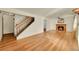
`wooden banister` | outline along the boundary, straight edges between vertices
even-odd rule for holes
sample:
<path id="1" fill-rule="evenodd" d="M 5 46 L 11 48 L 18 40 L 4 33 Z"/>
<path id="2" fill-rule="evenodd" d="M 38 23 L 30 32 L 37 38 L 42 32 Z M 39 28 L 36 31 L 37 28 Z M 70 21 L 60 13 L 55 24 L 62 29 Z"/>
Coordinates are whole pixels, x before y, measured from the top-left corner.
<path id="1" fill-rule="evenodd" d="M 30 18 L 30 17 L 27 18 L 26 16 L 24 19 L 17 24 L 16 25 L 16 26 L 22 23 L 26 20 Z"/>
<path id="2" fill-rule="evenodd" d="M 24 24 L 26 22 L 32 18 L 27 18 L 29 19 L 26 19 L 21 22 L 17 24 L 16 23 L 16 28 L 18 28 Z"/>
<path id="3" fill-rule="evenodd" d="M 34 21 L 34 18 L 32 17 L 27 17 L 29 18 L 25 17 L 20 23 L 16 24 L 16 34 L 17 32 L 16 36 L 17 36 L 26 28 Z"/>

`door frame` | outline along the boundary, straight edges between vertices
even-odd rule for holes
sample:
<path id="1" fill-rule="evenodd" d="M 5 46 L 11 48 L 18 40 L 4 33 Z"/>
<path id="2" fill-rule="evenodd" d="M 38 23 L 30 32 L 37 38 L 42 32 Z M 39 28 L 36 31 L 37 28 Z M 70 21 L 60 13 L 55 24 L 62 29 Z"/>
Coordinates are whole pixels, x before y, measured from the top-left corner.
<path id="1" fill-rule="evenodd" d="M 4 19 L 2 14 L 2 37 L 1 41 L 3 41 L 4 33 Z M 13 16 L 13 35 L 15 31 L 14 29 L 15 27 L 15 24 L 14 26 L 15 22 L 14 15 Z M 15 34 L 14 37 L 16 38 Z"/>

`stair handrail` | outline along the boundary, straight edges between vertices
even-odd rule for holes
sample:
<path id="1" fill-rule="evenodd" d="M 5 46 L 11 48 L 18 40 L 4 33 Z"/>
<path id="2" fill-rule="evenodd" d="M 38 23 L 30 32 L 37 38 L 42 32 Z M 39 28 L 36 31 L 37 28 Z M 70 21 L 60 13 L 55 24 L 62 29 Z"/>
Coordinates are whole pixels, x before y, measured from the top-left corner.
<path id="1" fill-rule="evenodd" d="M 19 33 L 22 31 L 22 28 L 24 29 L 24 27 L 23 26 L 25 26 L 25 24 L 27 24 L 28 25 L 31 22 L 32 17 L 29 17 L 28 18 L 26 17 L 24 18 L 24 20 L 22 20 L 22 22 L 20 22 L 19 24 L 16 24 L 16 33 L 18 34 Z M 29 20 L 30 20 L 30 21 Z M 27 22 L 27 23 L 26 23 Z"/>
<path id="2" fill-rule="evenodd" d="M 25 20 L 19 21 L 21 22 L 15 25 L 18 26 L 22 24 L 24 22 L 28 19 L 30 18 L 29 16 L 26 20 L 26 16 L 24 19 Z"/>

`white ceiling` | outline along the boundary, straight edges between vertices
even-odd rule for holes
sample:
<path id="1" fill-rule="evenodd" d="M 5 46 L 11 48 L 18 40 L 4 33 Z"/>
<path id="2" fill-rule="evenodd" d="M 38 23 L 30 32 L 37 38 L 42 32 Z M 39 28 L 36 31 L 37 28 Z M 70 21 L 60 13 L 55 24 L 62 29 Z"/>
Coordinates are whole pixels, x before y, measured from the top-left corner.
<path id="1" fill-rule="evenodd" d="M 41 16 L 45 16 L 51 11 L 53 11 L 57 9 L 58 8 L 17 8 L 15 9 L 19 10 L 31 13 L 37 15 Z"/>
<path id="2" fill-rule="evenodd" d="M 47 17 L 51 18 L 54 17 L 59 17 L 57 16 L 62 17 L 66 15 L 73 15 L 75 13 L 72 12 L 73 8 L 15 8 L 18 10 L 30 13 L 35 15 Z"/>
<path id="3" fill-rule="evenodd" d="M 47 16 L 47 17 L 52 18 L 60 17 L 64 17 L 72 15 L 74 15 L 73 10 L 72 12 L 73 8 L 64 8 L 60 10 Z"/>

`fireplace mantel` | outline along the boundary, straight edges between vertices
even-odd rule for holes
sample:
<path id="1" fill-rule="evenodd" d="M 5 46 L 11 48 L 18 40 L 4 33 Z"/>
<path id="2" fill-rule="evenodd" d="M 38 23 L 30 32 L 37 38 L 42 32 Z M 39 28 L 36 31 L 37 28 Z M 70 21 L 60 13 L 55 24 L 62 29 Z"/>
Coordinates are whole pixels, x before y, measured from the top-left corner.
<path id="1" fill-rule="evenodd" d="M 64 23 L 57 23 L 56 26 L 56 30 L 62 32 L 66 32 L 66 24 Z"/>

